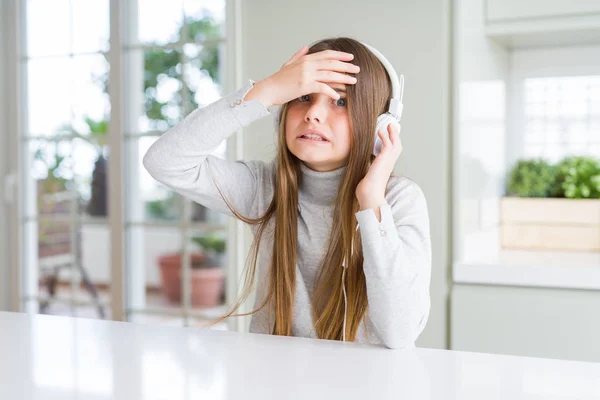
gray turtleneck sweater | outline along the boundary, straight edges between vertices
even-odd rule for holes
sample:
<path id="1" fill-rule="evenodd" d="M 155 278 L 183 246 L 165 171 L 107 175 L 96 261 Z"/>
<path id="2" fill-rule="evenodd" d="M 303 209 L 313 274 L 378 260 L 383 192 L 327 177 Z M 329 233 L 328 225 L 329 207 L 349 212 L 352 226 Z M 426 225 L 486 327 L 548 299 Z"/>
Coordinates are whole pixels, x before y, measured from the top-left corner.
<path id="1" fill-rule="evenodd" d="M 393 175 L 388 182 L 384 204 L 380 205 L 381 222 L 371 208 L 355 213 L 361 236 L 368 301 L 366 324 L 360 326 L 356 341 L 380 344 L 393 348 L 411 347 L 426 325 L 430 309 L 431 247 L 427 203 L 421 188 L 408 178 Z M 211 155 L 221 143 L 237 131 L 270 113 L 259 100 L 243 101 L 254 82 L 250 80 L 244 87 L 203 108 L 196 109 L 177 125 L 166 132 L 150 147 L 143 160 L 143 164 L 153 178 L 179 193 L 211 209 L 233 216 L 214 185 L 215 181 L 232 206 L 244 216 L 256 218 L 265 212 L 273 196 L 274 163 L 257 161 L 229 161 Z M 311 298 L 321 262 L 325 254 L 333 216 L 333 202 L 345 167 L 327 172 L 316 172 L 301 162 L 302 183 L 299 194 L 298 241 L 295 296 L 293 311 L 292 332 L 293 336 L 316 337 L 311 314 Z M 272 225 L 268 224 L 259 248 L 256 306 L 264 299 L 273 241 Z M 251 317 L 250 333 L 269 333 L 267 306 Z M 251 226 L 252 233 L 256 233 L 256 226 Z"/>

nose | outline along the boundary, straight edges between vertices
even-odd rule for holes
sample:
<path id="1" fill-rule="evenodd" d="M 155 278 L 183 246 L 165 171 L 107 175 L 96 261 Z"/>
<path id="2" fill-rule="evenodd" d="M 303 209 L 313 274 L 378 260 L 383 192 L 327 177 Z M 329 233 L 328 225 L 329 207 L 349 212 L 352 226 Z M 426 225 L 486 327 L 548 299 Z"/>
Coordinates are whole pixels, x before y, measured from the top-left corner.
<path id="1" fill-rule="evenodd" d="M 305 115 L 305 122 L 309 123 L 312 122 L 320 123 L 320 124 L 325 122 L 327 110 L 326 106 L 324 105 L 322 101 L 314 101 L 308 108 Z"/>

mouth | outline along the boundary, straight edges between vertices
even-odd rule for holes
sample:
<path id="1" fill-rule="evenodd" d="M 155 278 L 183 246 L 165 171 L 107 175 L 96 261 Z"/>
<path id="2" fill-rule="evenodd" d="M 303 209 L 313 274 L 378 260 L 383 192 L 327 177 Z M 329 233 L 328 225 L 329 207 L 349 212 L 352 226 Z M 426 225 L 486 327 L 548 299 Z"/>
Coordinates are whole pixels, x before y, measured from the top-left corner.
<path id="1" fill-rule="evenodd" d="M 325 143 L 329 141 L 325 135 L 318 131 L 314 130 L 309 130 L 300 134 L 297 138 L 298 140 L 314 142 L 321 142 Z"/>

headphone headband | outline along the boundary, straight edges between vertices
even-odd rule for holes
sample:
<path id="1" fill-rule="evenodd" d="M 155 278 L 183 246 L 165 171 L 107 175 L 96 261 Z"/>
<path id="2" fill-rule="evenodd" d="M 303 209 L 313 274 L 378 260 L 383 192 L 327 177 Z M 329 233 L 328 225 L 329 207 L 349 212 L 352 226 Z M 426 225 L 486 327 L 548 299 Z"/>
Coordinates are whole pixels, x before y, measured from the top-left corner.
<path id="1" fill-rule="evenodd" d="M 400 120 L 401 108 L 404 86 L 404 77 L 402 74 L 399 79 L 395 70 L 392 65 L 383 54 L 371 46 L 363 42 L 360 42 L 365 46 L 378 58 L 383 65 L 389 75 L 392 87 L 392 95 L 390 100 L 390 104 L 388 112 L 393 115 Z"/>

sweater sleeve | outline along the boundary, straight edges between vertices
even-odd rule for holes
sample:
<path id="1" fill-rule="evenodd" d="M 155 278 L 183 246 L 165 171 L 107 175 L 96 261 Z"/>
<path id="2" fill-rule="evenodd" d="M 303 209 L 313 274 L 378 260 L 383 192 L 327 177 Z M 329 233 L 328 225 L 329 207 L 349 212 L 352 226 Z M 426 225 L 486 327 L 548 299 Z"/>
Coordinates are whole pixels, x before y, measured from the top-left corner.
<path id="1" fill-rule="evenodd" d="M 430 310 L 431 245 L 429 219 L 426 200 L 420 186 L 406 178 L 394 178 L 392 187 L 388 186 L 385 203 L 380 206 L 381 222 L 378 221 L 373 210 L 369 209 L 357 212 L 356 216 L 360 230 L 364 261 L 363 268 L 366 280 L 368 303 L 368 317 L 382 342 L 389 348 L 399 348 L 412 347 L 426 325 Z"/>
<path id="2" fill-rule="evenodd" d="M 249 216 L 258 188 L 257 179 L 262 163 L 257 161 L 233 161 L 221 159 L 212 154 L 223 141 L 240 129 L 270 113 L 259 100 L 243 101 L 255 82 L 250 80 L 244 87 L 204 107 L 194 110 L 182 121 L 163 134 L 147 151 L 143 159 L 143 165 L 153 178 L 175 191 L 207 207 L 231 216 L 232 214 L 216 188 L 215 181 L 226 198 L 238 212 L 245 216 Z"/>

